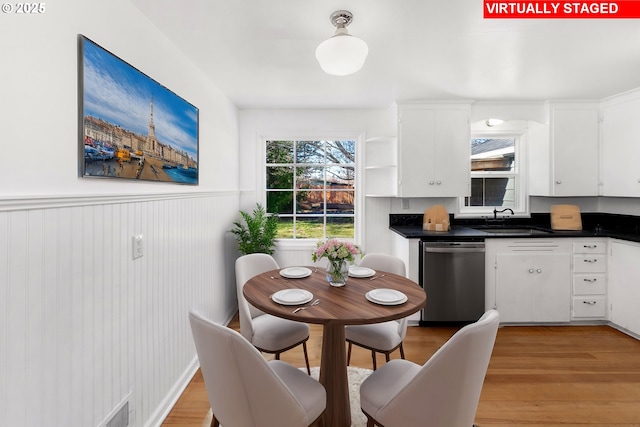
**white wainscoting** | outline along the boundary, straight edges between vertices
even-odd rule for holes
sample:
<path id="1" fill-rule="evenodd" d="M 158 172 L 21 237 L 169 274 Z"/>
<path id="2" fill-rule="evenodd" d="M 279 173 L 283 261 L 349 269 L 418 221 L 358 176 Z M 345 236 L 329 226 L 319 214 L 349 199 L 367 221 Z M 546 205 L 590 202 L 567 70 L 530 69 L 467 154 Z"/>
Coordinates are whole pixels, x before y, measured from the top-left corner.
<path id="1" fill-rule="evenodd" d="M 154 426 L 160 423 L 191 377 L 197 364 L 187 313 L 190 308 L 196 308 L 220 323 L 226 323 L 237 311 L 233 267 L 236 256 L 233 237 L 228 231 L 237 217 L 239 195 L 228 193 L 190 193 L 152 196 L 93 197 L 4 200 L 0 203 L 0 426 L 98 426 L 130 392 L 130 426 Z M 143 234 L 144 256 L 132 260 L 132 235 Z"/>

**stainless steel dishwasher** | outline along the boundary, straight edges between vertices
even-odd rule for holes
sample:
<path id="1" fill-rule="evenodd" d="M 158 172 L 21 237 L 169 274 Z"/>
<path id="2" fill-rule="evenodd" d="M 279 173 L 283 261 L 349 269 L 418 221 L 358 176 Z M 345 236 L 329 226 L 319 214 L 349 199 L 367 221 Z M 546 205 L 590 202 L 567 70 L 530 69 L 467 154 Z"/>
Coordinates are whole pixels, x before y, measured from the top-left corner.
<path id="1" fill-rule="evenodd" d="M 421 241 L 421 272 L 420 283 L 427 293 L 427 303 L 421 314 L 421 324 L 446 323 L 467 323 L 477 321 L 485 311 L 485 246 L 484 241 L 464 242 L 455 241 L 449 242 L 441 242 Z"/>

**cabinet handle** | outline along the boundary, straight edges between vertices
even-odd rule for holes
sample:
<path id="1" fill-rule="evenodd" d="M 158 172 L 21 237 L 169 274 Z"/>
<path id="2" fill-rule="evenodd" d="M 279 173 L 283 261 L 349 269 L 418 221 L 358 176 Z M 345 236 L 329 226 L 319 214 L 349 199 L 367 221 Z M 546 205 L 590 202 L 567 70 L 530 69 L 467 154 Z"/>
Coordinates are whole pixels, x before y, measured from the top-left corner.
<path id="1" fill-rule="evenodd" d="M 597 245 L 583 245 L 583 248 L 589 249 L 593 249 L 597 248 Z"/>
<path id="2" fill-rule="evenodd" d="M 436 183 L 437 185 L 441 185 L 441 181 L 437 181 Z"/>
<path id="3" fill-rule="evenodd" d="M 583 304 L 592 305 L 596 305 L 597 302 L 595 301 L 583 301 Z"/>
<path id="4" fill-rule="evenodd" d="M 597 261 L 597 259 L 584 259 L 584 262 L 591 263 L 596 263 Z"/>
<path id="5" fill-rule="evenodd" d="M 537 273 L 541 273 L 543 271 L 541 269 L 537 269 L 536 271 Z"/>
<path id="6" fill-rule="evenodd" d="M 598 280 L 595 278 L 584 278 L 583 281 L 593 283 L 594 283 Z"/>
<path id="7" fill-rule="evenodd" d="M 534 269 L 529 269 L 529 273 L 534 273 Z"/>
<path id="8" fill-rule="evenodd" d="M 434 181 L 429 181 L 429 185 L 434 185 Z"/>
<path id="9" fill-rule="evenodd" d="M 561 180 L 558 180 L 554 183 L 559 184 L 563 183 L 562 182 Z"/>

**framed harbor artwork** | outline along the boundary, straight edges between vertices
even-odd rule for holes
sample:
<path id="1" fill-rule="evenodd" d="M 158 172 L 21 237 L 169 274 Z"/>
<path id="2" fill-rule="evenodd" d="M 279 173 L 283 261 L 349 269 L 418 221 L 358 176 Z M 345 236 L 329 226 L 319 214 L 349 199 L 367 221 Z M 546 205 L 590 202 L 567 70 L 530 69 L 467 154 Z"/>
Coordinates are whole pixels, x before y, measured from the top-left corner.
<path id="1" fill-rule="evenodd" d="M 78 35 L 79 51 L 79 176 L 85 177 L 113 178 L 194 185 L 198 185 L 199 109 L 137 69 L 84 36 Z"/>

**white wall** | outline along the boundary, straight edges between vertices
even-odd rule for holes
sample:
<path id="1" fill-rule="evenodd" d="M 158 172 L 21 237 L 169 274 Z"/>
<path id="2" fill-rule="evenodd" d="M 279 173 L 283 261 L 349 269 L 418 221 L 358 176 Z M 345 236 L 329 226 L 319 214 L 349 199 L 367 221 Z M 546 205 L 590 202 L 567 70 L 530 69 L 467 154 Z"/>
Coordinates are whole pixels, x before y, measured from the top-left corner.
<path id="1" fill-rule="evenodd" d="M 602 197 L 599 201 L 598 205 L 599 207 L 598 211 L 625 215 L 635 215 L 640 216 L 640 198 L 630 198 Z"/>
<path id="2" fill-rule="evenodd" d="M 45 3 L 46 11 L 39 15 L 2 14 L 0 18 L 0 50 L 3 56 L 0 72 L 0 142 L 4 158 L 0 170 L 0 325 L 0 426 L 98 426 L 126 396 L 130 396 L 131 426 L 158 425 L 194 372 L 197 362 L 186 313 L 193 306 L 219 322 L 227 322 L 236 311 L 233 265 L 236 255 L 234 241 L 228 232 L 239 208 L 238 142 L 237 111 L 221 91 L 145 18 L 129 0 L 65 0 Z M 78 178 L 77 33 L 85 35 L 200 108 L 200 186 Z M 131 255 L 131 236 L 143 233 L 145 256 L 133 261 Z"/>
<path id="3" fill-rule="evenodd" d="M 200 169 L 200 188 L 180 187 L 180 193 L 215 188 L 237 188 L 238 174 L 228 171 L 236 165 L 237 146 L 230 142 L 237 138 L 237 128 L 229 125 L 237 119 L 235 109 L 212 82 L 187 60 L 178 48 L 169 41 L 128 0 L 102 1 L 67 0 L 63 2 L 47 3 L 48 9 L 44 14 L 36 16 L 2 14 L 0 49 L 3 53 L 3 64 L 0 68 L 1 99 L 0 108 L 2 144 L 10 147 L 11 156 L 0 170 L 2 182 L 10 181 L 13 185 L 1 187 L 3 195 L 92 194 L 96 193 L 176 192 L 176 185 L 130 182 L 124 183 L 107 180 L 77 179 L 77 33 L 83 34 L 200 108 L 200 156 L 209 163 Z"/>

